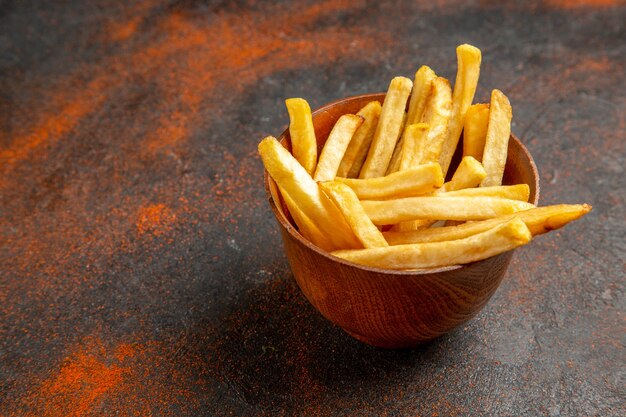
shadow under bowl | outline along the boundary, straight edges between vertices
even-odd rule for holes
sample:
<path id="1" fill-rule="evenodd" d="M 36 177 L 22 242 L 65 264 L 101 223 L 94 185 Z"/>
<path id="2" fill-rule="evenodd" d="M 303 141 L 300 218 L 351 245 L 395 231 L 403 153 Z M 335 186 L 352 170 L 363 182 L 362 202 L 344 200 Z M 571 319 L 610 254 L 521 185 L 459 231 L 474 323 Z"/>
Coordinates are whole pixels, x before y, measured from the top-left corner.
<path id="1" fill-rule="evenodd" d="M 273 180 L 265 172 L 264 179 L 270 205 L 279 225 L 287 258 L 298 286 L 313 306 L 326 318 L 360 341 L 379 347 L 392 348 L 409 348 L 434 339 L 465 323 L 477 314 L 493 295 L 503 279 L 514 252 L 510 251 L 473 263 L 419 271 L 406 271 L 375 268 L 352 263 L 333 256 L 309 242 L 299 233 Z M 503 184 L 527 183 L 530 188 L 530 202 L 537 204 L 539 196 L 539 176 L 533 160 L 528 151 L 515 136 L 511 134 Z M 312 113 L 319 154 L 336 120 L 343 114 L 353 114 L 372 100 L 384 101 L 385 93 L 349 97 L 324 106 Z M 462 141 L 460 141 L 448 175 L 453 173 L 461 157 Z M 289 133 L 287 129 L 278 139 L 287 149 L 292 150 Z"/>

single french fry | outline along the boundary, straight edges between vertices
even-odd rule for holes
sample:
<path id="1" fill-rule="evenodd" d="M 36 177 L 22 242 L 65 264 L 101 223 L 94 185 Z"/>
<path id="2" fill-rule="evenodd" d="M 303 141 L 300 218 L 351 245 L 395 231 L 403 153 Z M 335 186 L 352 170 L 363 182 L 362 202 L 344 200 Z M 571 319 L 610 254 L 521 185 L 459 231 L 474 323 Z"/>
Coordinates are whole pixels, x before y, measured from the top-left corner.
<path id="1" fill-rule="evenodd" d="M 354 178 L 358 177 L 360 171 L 366 157 L 377 126 L 381 110 L 381 104 L 377 101 L 372 101 L 367 104 L 357 112 L 357 116 L 363 117 L 364 121 L 354 134 L 352 139 L 345 153 L 338 170 L 337 176 L 343 177 Z"/>
<path id="2" fill-rule="evenodd" d="M 405 134 L 403 133 L 400 139 L 397 144 L 387 169 L 385 175 L 389 175 L 396 172 L 400 170 L 400 162 L 403 145 Z M 406 129 L 403 131 L 406 132 Z"/>
<path id="3" fill-rule="evenodd" d="M 328 181 L 319 184 L 323 192 L 332 200 L 342 213 L 345 219 L 352 229 L 352 230 L 365 248 L 386 247 L 388 245 L 381 232 L 371 221 L 367 216 L 357 196 L 351 188 L 342 183 L 334 181 Z"/>
<path id="4" fill-rule="evenodd" d="M 515 200 L 527 202 L 530 194 L 529 186 L 526 184 L 515 184 L 517 185 L 496 186 L 473 188 L 468 188 L 459 190 L 440 193 L 436 193 L 437 196 L 446 197 L 477 197 L 481 196 L 488 197 L 495 197 Z"/>
<path id="5" fill-rule="evenodd" d="M 320 248 L 328 251 L 333 250 L 334 246 L 329 237 L 323 234 L 319 229 L 306 215 L 297 205 L 293 199 L 288 194 L 285 190 L 279 187 L 280 192 L 286 204 L 290 214 L 298 227 L 300 233 L 307 239 Z"/>
<path id="6" fill-rule="evenodd" d="M 592 207 L 586 204 L 571 205 L 563 204 L 535 208 L 518 212 L 512 215 L 508 215 L 486 220 L 466 223 L 458 226 L 452 226 L 405 232 L 384 232 L 383 235 L 390 245 L 399 245 L 419 243 L 445 241 L 462 239 L 472 235 L 486 231 L 515 217 L 519 218 L 527 225 L 533 236 L 541 235 L 552 230 L 558 229 L 590 212 Z"/>
<path id="7" fill-rule="evenodd" d="M 317 145 L 310 106 L 303 98 L 290 98 L 285 101 L 286 106 L 289 114 L 290 120 L 289 130 L 291 139 L 293 156 L 298 160 L 308 173 L 312 175 L 315 170 L 317 162 Z"/>
<path id="8" fill-rule="evenodd" d="M 406 122 L 406 126 L 413 124 L 420 123 L 422 120 L 423 114 L 426 107 L 427 100 L 430 94 L 433 80 L 437 77 L 435 73 L 429 66 L 422 66 L 416 73 L 414 79 Z"/>
<path id="9" fill-rule="evenodd" d="M 343 250 L 332 252 L 333 255 L 352 262 L 373 267 L 392 269 L 413 269 L 430 268 L 474 262 L 508 251 L 525 244 L 531 240 L 532 236 L 528 228 L 520 218 L 515 218 L 486 231 L 459 240 L 400 245 L 381 248 L 354 250 Z"/>
<path id="10" fill-rule="evenodd" d="M 525 213 L 522 219 L 527 223 L 529 228 L 534 236 L 544 234 L 553 230 L 557 230 L 565 225 L 582 217 L 592 210 L 592 206 L 588 204 L 578 204 L 574 205 L 563 204 L 550 206 L 542 207 L 537 208 L 541 210 Z"/>
<path id="11" fill-rule="evenodd" d="M 452 94 L 449 82 L 445 78 L 437 77 L 432 82 L 432 90 L 424 111 L 423 122 L 428 124 L 429 128 L 427 136 L 427 142 L 420 163 L 433 162 L 438 162 L 445 141 L 448 136 L 449 121 L 451 117 L 452 99 Z"/>
<path id="12" fill-rule="evenodd" d="M 386 176 L 399 170 L 401 154 L 406 130 L 405 131 L 406 121 L 407 117 L 405 112 L 403 119 L 402 124 L 401 134 L 399 139 L 396 144 L 390 161 L 385 174 Z"/>
<path id="13" fill-rule="evenodd" d="M 473 100 L 477 86 L 480 72 L 481 56 L 481 51 L 477 48 L 468 44 L 464 44 L 457 47 L 457 59 L 458 65 L 453 96 L 452 113 L 448 129 L 448 135 L 443 145 L 439 160 L 445 176 L 447 172 L 458 143 L 464 124 L 466 113 Z"/>
<path id="14" fill-rule="evenodd" d="M 401 134 L 399 139 L 397 142 L 393 152 L 392 157 L 387 168 L 385 175 L 389 175 L 390 174 L 398 171 L 400 166 L 400 161 L 402 149 L 406 131 L 406 125 L 407 115 L 405 112 L 402 122 Z"/>
<path id="15" fill-rule="evenodd" d="M 470 156 L 463 157 L 452 178 L 442 186 L 440 192 L 454 191 L 468 188 L 477 187 L 486 176 L 487 174 L 482 164 L 474 158 Z"/>
<path id="16" fill-rule="evenodd" d="M 455 197 L 421 196 L 387 200 L 363 200 L 362 204 L 366 212 L 375 225 L 395 224 L 400 222 L 417 219 L 434 220 L 458 220 L 462 221 L 475 220 L 482 220 L 536 207 L 528 202 L 491 197 Z"/>
<path id="17" fill-rule="evenodd" d="M 258 148 L 266 170 L 279 187 L 284 190 L 287 194 L 310 220 L 318 227 L 321 232 L 329 238 L 335 249 L 342 248 L 358 248 L 362 246 L 341 214 L 339 210 L 319 189 L 316 183 L 298 161 L 273 137 L 269 136 L 260 142 Z"/>
<path id="18" fill-rule="evenodd" d="M 432 192 L 443 185 L 443 178 L 440 166 L 436 163 L 424 164 L 410 170 L 401 171 L 382 177 L 363 179 L 335 178 L 335 181 L 340 182 L 348 186 L 355 192 L 359 199 L 380 199 L 406 197 L 420 195 Z"/>
<path id="19" fill-rule="evenodd" d="M 411 80 L 403 77 L 395 77 L 391 82 L 384 100 L 378 125 L 367 156 L 360 173 L 359 178 L 371 178 L 384 176 L 387 169 L 397 142 L 401 133 L 406 104 L 411 90 L 412 84 Z"/>
<path id="20" fill-rule="evenodd" d="M 427 137 L 429 125 L 425 123 L 418 123 L 407 126 L 405 130 L 404 139 L 402 147 L 399 170 L 401 171 L 410 169 L 419 166 L 422 159 L 427 141 Z"/>
<path id="21" fill-rule="evenodd" d="M 469 107 L 466 114 L 463 131 L 463 156 L 471 156 L 480 162 L 482 159 L 485 144 L 489 118 L 489 104 L 485 103 L 480 104 L 474 104 Z"/>
<path id="22" fill-rule="evenodd" d="M 362 124 L 364 119 L 359 116 L 351 114 L 345 114 L 338 119 L 331 131 L 325 144 L 320 156 L 314 176 L 314 180 L 319 181 L 328 181 L 334 179 L 347 148 L 355 132 Z"/>
<path id="23" fill-rule="evenodd" d="M 508 149 L 508 143 L 511 131 L 512 110 L 508 99 L 500 90 L 494 89 L 491 96 L 489 119 L 485 145 L 482 159 L 482 163 L 487 173 L 487 177 L 481 182 L 481 186 L 492 186 L 501 184 L 506 162 Z"/>
<path id="24" fill-rule="evenodd" d="M 487 174 L 481 164 L 472 157 L 468 156 L 463 158 L 460 163 L 451 180 L 443 184 L 441 188 L 435 191 L 433 195 L 441 195 L 449 191 L 453 191 L 473 187 L 477 187 Z M 436 220 L 417 219 L 393 225 L 392 230 L 398 232 L 403 232 L 414 231 L 426 228 L 434 224 Z"/>

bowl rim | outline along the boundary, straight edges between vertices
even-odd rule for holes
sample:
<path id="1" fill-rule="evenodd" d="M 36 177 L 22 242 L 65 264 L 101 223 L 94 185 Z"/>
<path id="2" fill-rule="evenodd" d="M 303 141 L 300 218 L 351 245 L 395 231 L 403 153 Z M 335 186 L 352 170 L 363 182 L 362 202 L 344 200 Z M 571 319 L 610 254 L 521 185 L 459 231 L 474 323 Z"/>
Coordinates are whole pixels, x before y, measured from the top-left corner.
<path id="1" fill-rule="evenodd" d="M 288 220 L 278 207 L 272 195 L 270 188 L 270 178 L 268 172 L 264 168 L 263 173 L 264 186 L 270 206 L 274 215 L 282 227 L 294 238 L 309 249 L 330 260 L 347 266 L 365 271 L 393 275 L 404 276 L 427 275 L 437 273 L 460 270 L 482 261 L 436 268 L 408 270 L 400 270 L 372 267 L 351 262 L 335 256 L 328 252 L 318 247 L 302 236 Z M 351 100 L 364 100 L 366 99 L 377 100 L 383 99 L 386 93 L 370 93 L 347 97 L 335 100 L 320 107 L 311 113 L 313 117 L 326 111 L 330 108 Z M 518 137 L 511 132 L 509 140 L 515 141 L 524 155 L 528 159 L 535 181 L 535 197 L 532 203 L 537 205 L 539 198 L 540 191 L 538 170 L 534 161 L 530 153 Z M 278 137 L 279 142 L 284 145 L 284 138 L 289 129 L 287 128 Z"/>

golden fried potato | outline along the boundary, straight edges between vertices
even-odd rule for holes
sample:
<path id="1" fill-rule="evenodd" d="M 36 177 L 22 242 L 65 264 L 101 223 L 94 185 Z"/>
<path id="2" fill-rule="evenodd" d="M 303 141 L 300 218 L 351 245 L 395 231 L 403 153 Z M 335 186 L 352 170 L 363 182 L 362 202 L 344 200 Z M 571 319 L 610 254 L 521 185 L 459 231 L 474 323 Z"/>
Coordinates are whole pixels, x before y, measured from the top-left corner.
<path id="1" fill-rule="evenodd" d="M 518 218 L 513 219 L 480 233 L 458 240 L 400 245 L 379 248 L 355 250 L 343 250 L 332 252 L 334 256 L 356 263 L 374 267 L 389 269 L 414 269 L 431 268 L 475 262 L 513 249 L 529 242 L 532 236 L 528 228 L 523 221 Z"/>
<path id="2" fill-rule="evenodd" d="M 423 117 L 423 122 L 429 125 L 426 143 L 420 163 L 433 162 L 438 162 L 445 142 L 448 136 L 449 123 L 451 119 L 452 98 L 452 94 L 449 82 L 445 78 L 437 77 L 432 82 L 432 87 L 431 94 L 427 102 Z"/>
<path id="3" fill-rule="evenodd" d="M 358 177 L 362 166 L 365 160 L 377 126 L 381 111 L 381 104 L 377 101 L 372 101 L 367 104 L 357 112 L 357 116 L 361 116 L 364 120 L 363 124 L 358 128 L 348 146 L 336 175 L 340 177 L 354 178 Z"/>
<path id="4" fill-rule="evenodd" d="M 390 245 L 400 245 L 416 243 L 433 242 L 462 239 L 467 237 L 490 229 L 515 217 L 519 218 L 527 225 L 533 236 L 541 235 L 549 231 L 561 228 L 570 222 L 578 219 L 591 211 L 592 207 L 586 204 L 567 205 L 563 204 L 535 208 L 513 214 L 480 221 L 468 222 L 458 226 L 452 226 L 426 229 L 417 231 L 401 232 L 388 231 L 383 234 Z"/>
<path id="5" fill-rule="evenodd" d="M 439 161 L 445 176 L 448 171 L 451 161 L 457 147 L 460 136 L 462 131 L 467 110 L 471 104 L 474 97 L 478 82 L 480 72 L 481 56 L 481 51 L 477 48 L 468 44 L 464 44 L 457 47 L 457 56 L 458 66 L 453 95 L 452 114 L 448 128 L 448 136 L 444 142 Z"/>
<path id="6" fill-rule="evenodd" d="M 334 180 L 347 185 L 355 192 L 359 199 L 379 199 L 396 198 L 426 194 L 435 190 L 443 185 L 443 178 L 441 169 L 438 163 L 424 164 L 410 170 L 400 171 L 383 177 L 364 179 L 351 179 L 338 177 Z"/>
<path id="7" fill-rule="evenodd" d="M 477 187 L 486 176 L 487 174 L 481 163 L 471 156 L 465 156 L 461 161 L 451 180 L 444 184 L 440 192 L 454 191 L 468 188 Z"/>
<path id="8" fill-rule="evenodd" d="M 421 122 L 428 98 L 430 95 L 432 87 L 432 83 L 436 76 L 435 72 L 427 66 L 422 66 L 415 74 L 406 122 L 406 125 L 416 124 Z"/>
<path id="9" fill-rule="evenodd" d="M 536 207 L 530 203 L 514 200 L 491 197 L 455 197 L 421 196 L 379 201 L 375 200 L 363 200 L 362 204 L 366 212 L 375 225 L 387 225 L 415 219 L 436 220 L 457 220 L 462 221 L 487 219 Z"/>
<path id="10" fill-rule="evenodd" d="M 471 156 L 480 162 L 482 159 L 485 144 L 489 118 L 489 104 L 485 103 L 480 104 L 474 104 L 469 107 L 466 114 L 463 132 L 463 156 Z"/>
<path id="11" fill-rule="evenodd" d="M 496 89 L 492 91 L 490 106 L 489 121 L 484 150 L 482 159 L 482 163 L 487 173 L 486 178 L 481 182 L 481 186 L 492 186 L 501 184 L 506 162 L 508 150 L 508 143 L 511 131 L 512 110 L 508 98 L 499 90 Z"/>
<path id="12" fill-rule="evenodd" d="M 530 192 L 529 186 L 526 184 L 515 184 L 517 185 L 495 186 L 475 188 L 468 188 L 459 190 L 440 193 L 436 193 L 437 196 L 446 197 L 477 197 L 481 196 L 488 197 L 495 197 L 515 200 L 527 202 L 529 198 Z"/>
<path id="13" fill-rule="evenodd" d="M 340 116 L 332 129 L 322 150 L 314 176 L 314 181 L 328 181 L 334 179 L 347 148 L 354 134 L 364 121 L 362 117 L 350 114 Z"/>
<path id="14" fill-rule="evenodd" d="M 298 206 L 295 201 L 291 198 L 285 190 L 279 187 L 280 192 L 289 210 L 289 212 L 298 227 L 300 233 L 307 239 L 320 248 L 328 251 L 333 250 L 334 246 L 331 240 L 323 233 L 319 229 L 306 215 Z"/>
<path id="15" fill-rule="evenodd" d="M 412 83 L 408 78 L 402 77 L 395 77 L 391 82 L 383 104 L 380 119 L 366 159 L 359 175 L 359 178 L 372 178 L 384 176 L 386 172 L 397 142 L 401 133 L 402 125 L 405 115 L 405 109 L 408 98 L 411 91 Z"/>
<path id="16" fill-rule="evenodd" d="M 437 190 L 432 194 L 435 196 L 442 195 L 447 192 L 478 186 L 487 174 L 481 164 L 472 157 L 467 156 L 463 158 L 453 176 L 451 180 L 443 184 L 441 188 Z M 403 232 L 418 230 L 426 228 L 434 224 L 436 220 L 419 219 L 399 223 L 392 226 L 392 231 Z"/>
<path id="17" fill-rule="evenodd" d="M 341 182 L 331 181 L 319 183 L 323 192 L 332 200 L 342 213 L 345 219 L 352 229 L 352 230 L 365 248 L 386 247 L 388 245 L 381 232 L 371 221 L 365 212 L 357 196 L 351 188 Z"/>
<path id="18" fill-rule="evenodd" d="M 362 247 L 359 241 L 343 218 L 339 210 L 319 189 L 317 184 L 297 160 L 273 137 L 269 136 L 261 141 L 258 148 L 266 170 L 279 187 L 285 191 L 288 196 L 333 244 L 334 248 L 358 248 Z"/>
<path id="19" fill-rule="evenodd" d="M 303 98 L 290 98 L 285 101 L 286 106 L 289 114 L 290 120 L 289 130 L 291 139 L 293 156 L 297 159 L 311 176 L 315 170 L 317 162 L 317 145 L 310 106 Z"/>
<path id="20" fill-rule="evenodd" d="M 404 141 L 407 134 L 407 129 L 410 125 L 420 123 L 422 119 L 428 100 L 431 94 L 433 81 L 436 77 L 434 71 L 427 66 L 423 66 L 416 72 L 410 99 L 408 112 L 405 116 L 403 124 L 403 133 L 395 148 L 387 171 L 387 175 L 391 173 L 396 172 L 401 169 L 400 160 L 404 152 Z M 416 163 L 421 163 L 421 158 Z"/>
<path id="21" fill-rule="evenodd" d="M 425 123 L 418 123 L 407 126 L 402 147 L 399 170 L 401 171 L 410 169 L 420 165 L 427 145 L 427 138 L 429 125 Z"/>

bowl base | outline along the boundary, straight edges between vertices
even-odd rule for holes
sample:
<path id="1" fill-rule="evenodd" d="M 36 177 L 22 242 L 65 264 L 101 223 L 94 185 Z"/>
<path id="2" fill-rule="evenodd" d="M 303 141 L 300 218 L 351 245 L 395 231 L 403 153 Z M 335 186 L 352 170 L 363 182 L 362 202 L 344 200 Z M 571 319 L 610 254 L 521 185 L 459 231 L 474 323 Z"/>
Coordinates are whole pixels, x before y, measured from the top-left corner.
<path id="1" fill-rule="evenodd" d="M 366 336 L 357 333 L 342 329 L 344 331 L 353 338 L 368 345 L 373 346 L 378 348 L 393 349 L 409 349 L 418 347 L 418 346 L 426 344 L 437 338 L 409 341 L 405 340 L 401 342 L 400 341 L 392 342 Z"/>

